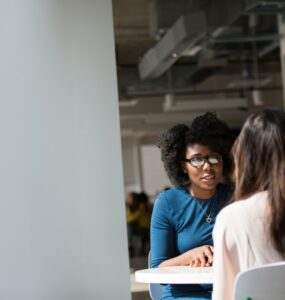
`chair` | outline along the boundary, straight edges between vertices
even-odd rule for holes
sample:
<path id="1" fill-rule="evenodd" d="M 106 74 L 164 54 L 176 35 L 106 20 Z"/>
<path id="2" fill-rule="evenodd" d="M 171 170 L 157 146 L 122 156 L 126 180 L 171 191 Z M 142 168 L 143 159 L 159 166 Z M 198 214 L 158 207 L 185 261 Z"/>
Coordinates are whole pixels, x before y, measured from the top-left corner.
<path id="1" fill-rule="evenodd" d="M 281 300 L 285 299 L 285 262 L 280 262 L 278 263 L 270 264 L 257 267 L 251 268 L 238 274 L 238 275 L 235 281 L 234 294 L 234 300 Z"/>
<path id="2" fill-rule="evenodd" d="M 152 300 L 160 300 L 161 295 L 163 287 L 162 285 L 158 284 L 150 283 L 149 286 L 149 294 Z M 148 268 L 150 268 L 151 256 L 151 252 L 149 252 L 148 259 Z"/>

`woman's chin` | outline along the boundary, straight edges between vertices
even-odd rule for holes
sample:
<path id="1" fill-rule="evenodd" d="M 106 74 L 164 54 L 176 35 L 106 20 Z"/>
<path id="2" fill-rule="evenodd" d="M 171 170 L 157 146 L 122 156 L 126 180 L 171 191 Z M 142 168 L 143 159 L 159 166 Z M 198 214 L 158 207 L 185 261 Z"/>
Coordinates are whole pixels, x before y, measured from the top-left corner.
<path id="1" fill-rule="evenodd" d="M 216 179 L 214 180 L 202 180 L 200 188 L 206 190 L 211 190 L 215 189 L 218 183 L 216 180 Z"/>

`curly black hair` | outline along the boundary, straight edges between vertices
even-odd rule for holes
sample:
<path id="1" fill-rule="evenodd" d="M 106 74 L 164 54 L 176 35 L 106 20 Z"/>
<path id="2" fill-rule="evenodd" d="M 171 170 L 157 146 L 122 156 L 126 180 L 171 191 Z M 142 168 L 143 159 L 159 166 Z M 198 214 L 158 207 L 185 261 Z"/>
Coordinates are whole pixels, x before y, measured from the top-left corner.
<path id="1" fill-rule="evenodd" d="M 214 151 L 220 153 L 223 157 L 224 164 L 223 171 L 224 176 L 227 177 L 231 169 L 231 164 L 230 151 L 233 141 L 230 131 L 226 123 L 218 119 L 214 113 L 207 112 L 203 115 L 196 117 L 193 121 L 190 127 L 183 124 L 176 125 L 164 133 L 157 144 L 161 151 L 161 159 L 167 174 L 172 184 L 176 186 L 183 186 L 189 183 L 189 176 L 183 172 L 181 163 L 185 156 L 187 146 L 195 144 L 201 144 L 209 147 Z"/>

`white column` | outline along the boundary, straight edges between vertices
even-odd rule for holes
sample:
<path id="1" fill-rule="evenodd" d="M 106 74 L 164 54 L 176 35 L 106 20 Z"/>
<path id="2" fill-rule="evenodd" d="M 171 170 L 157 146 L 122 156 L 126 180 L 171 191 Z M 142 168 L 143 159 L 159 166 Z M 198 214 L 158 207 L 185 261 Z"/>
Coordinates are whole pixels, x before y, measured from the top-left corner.
<path id="1" fill-rule="evenodd" d="M 0 83 L 0 183 L 0 300 L 79 300 L 130 299 L 128 261 L 119 126 L 111 0 L 2 0 L 0 4 Z"/>

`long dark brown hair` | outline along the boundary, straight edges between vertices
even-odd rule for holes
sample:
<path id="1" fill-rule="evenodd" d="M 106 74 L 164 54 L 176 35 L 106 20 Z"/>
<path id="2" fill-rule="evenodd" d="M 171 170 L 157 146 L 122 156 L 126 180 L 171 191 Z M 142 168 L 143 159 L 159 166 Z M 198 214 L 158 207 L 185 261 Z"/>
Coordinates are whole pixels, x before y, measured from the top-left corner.
<path id="1" fill-rule="evenodd" d="M 233 153 L 235 165 L 234 175 L 235 183 L 235 189 L 234 198 L 239 200 L 244 199 L 260 191 L 267 191 L 271 215 L 269 222 L 269 232 L 274 246 L 279 253 L 285 255 L 285 114 L 281 112 L 267 109 L 259 113 L 251 115 L 245 123 L 240 134 L 235 143 L 233 149 Z"/>

